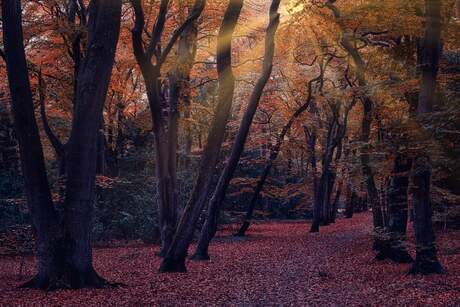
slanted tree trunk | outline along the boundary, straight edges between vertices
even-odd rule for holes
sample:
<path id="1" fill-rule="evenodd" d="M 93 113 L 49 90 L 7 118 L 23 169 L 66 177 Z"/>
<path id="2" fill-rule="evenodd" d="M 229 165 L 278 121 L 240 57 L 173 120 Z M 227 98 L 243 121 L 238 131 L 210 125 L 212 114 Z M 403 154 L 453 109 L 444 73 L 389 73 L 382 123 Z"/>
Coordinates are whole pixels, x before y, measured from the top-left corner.
<path id="1" fill-rule="evenodd" d="M 297 118 L 307 110 L 313 98 L 312 87 L 313 83 L 319 81 L 323 78 L 324 74 L 324 69 L 321 65 L 321 72 L 319 76 L 309 81 L 307 86 L 308 90 L 306 101 L 294 112 L 289 120 L 283 128 L 277 139 L 277 142 L 273 148 L 272 146 L 268 160 L 267 160 L 263 171 L 257 183 L 252 196 L 246 213 L 245 218 L 239 230 L 235 235 L 238 236 L 245 236 L 245 234 L 250 225 L 255 207 L 259 199 L 259 197 L 265 183 L 265 182 L 269 175 L 274 162 L 277 158 L 280 151 L 286 135 L 291 128 Z"/>
<path id="2" fill-rule="evenodd" d="M 38 89 L 40 105 L 40 113 L 42 121 L 43 128 L 54 150 L 59 170 L 59 176 L 65 176 L 65 146 L 54 133 L 51 128 L 49 124 L 48 119 L 46 112 L 46 104 L 45 97 L 46 87 L 41 71 L 39 71 L 38 76 L 38 82 L 39 80 Z"/>
<path id="3" fill-rule="evenodd" d="M 412 164 L 411 160 L 399 153 L 395 158 L 393 172 L 389 183 L 388 194 L 389 223 L 387 231 L 388 235 L 382 243 L 384 245 L 375 258 L 382 260 L 388 258 L 396 262 L 403 263 L 411 262 L 412 258 L 407 251 L 405 244 L 408 213 L 408 199 L 407 194 L 408 192 L 409 174 Z"/>
<path id="4" fill-rule="evenodd" d="M 34 108 L 29 79 L 23 41 L 21 10 L 20 0 L 4 0 L 2 4 L 3 38 L 11 99 L 15 130 L 19 145 L 21 167 L 23 175 L 28 207 L 31 214 L 33 225 L 37 233 L 37 267 L 38 271 L 34 278 L 23 286 L 44 289 L 48 289 L 59 274 L 62 267 L 62 261 L 61 238 L 58 226 L 58 218 L 52 200 L 44 160 L 42 146 L 34 113 Z"/>
<path id="5" fill-rule="evenodd" d="M 272 71 L 275 48 L 275 36 L 279 23 L 280 14 L 277 11 L 281 0 L 272 0 L 269 13 L 269 24 L 266 31 L 265 42 L 265 49 L 262 73 L 256 83 L 252 93 L 235 140 L 233 144 L 230 156 L 217 184 L 216 188 L 209 203 L 207 219 L 203 226 L 197 248 L 193 259 L 209 259 L 208 249 L 209 245 L 217 230 L 217 221 L 221 205 L 225 197 L 226 190 L 237 166 L 245 144 L 253 118 L 256 112 L 259 102 Z"/>
<path id="6" fill-rule="evenodd" d="M 231 65 L 231 46 L 232 38 L 243 4 L 243 0 L 231 0 L 228 5 L 219 31 L 217 47 L 217 61 L 218 81 L 219 85 L 218 92 L 218 101 L 205 148 L 201 157 L 199 173 L 194 186 L 192 193 L 180 219 L 173 241 L 167 253 L 160 266 L 160 272 L 186 272 L 185 261 L 189 246 L 193 237 L 194 229 L 208 197 L 216 164 L 217 164 L 222 144 L 224 140 L 226 124 L 230 115 L 235 85 L 235 80 Z"/>
<path id="7" fill-rule="evenodd" d="M 437 257 L 437 252 L 435 244 L 435 236 L 432 223 L 432 212 L 430 195 L 431 177 L 431 162 L 428 154 L 423 147 L 415 158 L 411 177 L 413 183 L 412 194 L 414 209 L 414 228 L 416 240 L 416 258 L 410 272 L 414 274 L 422 274 L 441 273 L 443 269 Z M 420 67 L 422 73 L 417 111 L 419 122 L 423 123 L 424 117 L 428 115 L 433 109 L 435 98 L 436 84 L 441 48 L 441 6 L 442 4 L 440 0 L 425 0 L 425 9 L 426 23 L 425 34 L 422 43 Z"/>

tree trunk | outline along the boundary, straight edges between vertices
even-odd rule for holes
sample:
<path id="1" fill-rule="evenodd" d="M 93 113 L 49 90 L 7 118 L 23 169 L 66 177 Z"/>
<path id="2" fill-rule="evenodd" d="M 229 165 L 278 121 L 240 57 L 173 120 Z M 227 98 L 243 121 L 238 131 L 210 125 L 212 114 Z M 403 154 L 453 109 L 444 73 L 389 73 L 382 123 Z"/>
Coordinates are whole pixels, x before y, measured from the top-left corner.
<path id="1" fill-rule="evenodd" d="M 20 0 L 4 0 L 2 4 L 3 38 L 11 99 L 15 130 L 19 145 L 21 168 L 23 175 L 28 207 L 31 214 L 33 226 L 37 233 L 37 259 L 38 273 L 32 280 L 23 286 L 44 289 L 54 288 L 53 282 L 59 274 L 62 266 L 61 240 L 58 226 L 58 217 L 53 204 L 48 181 L 43 154 L 42 146 L 34 113 L 34 109 L 23 42 L 23 38 Z"/>
<path id="2" fill-rule="evenodd" d="M 268 160 L 267 160 L 263 171 L 256 185 L 243 222 L 236 236 L 245 236 L 245 234 L 250 225 L 255 207 L 258 201 L 261 192 L 275 160 L 276 160 L 280 151 L 286 135 L 294 123 L 296 119 L 308 109 L 313 98 L 312 90 L 312 86 L 313 82 L 320 81 L 323 77 L 323 70 L 322 73 L 316 78 L 309 81 L 307 86 L 308 90 L 308 94 L 305 103 L 300 106 L 293 114 L 289 120 L 283 128 L 280 134 L 277 139 L 277 142 L 274 147 L 272 147 Z"/>
<path id="3" fill-rule="evenodd" d="M 405 244 L 408 213 L 408 201 L 407 192 L 409 180 L 409 173 L 411 168 L 412 162 L 411 160 L 399 153 L 395 158 L 393 172 L 389 183 L 388 194 L 388 204 L 389 222 L 387 231 L 388 233 L 382 242 L 384 248 L 377 254 L 376 258 L 382 260 L 388 258 L 396 262 L 403 263 L 412 262 L 412 258 L 407 251 Z"/>
<path id="4" fill-rule="evenodd" d="M 304 129 L 305 135 L 307 142 L 308 147 L 310 154 L 310 163 L 312 168 L 313 184 L 313 190 L 314 194 L 313 201 L 313 219 L 311 227 L 310 232 L 319 232 L 320 216 L 320 207 L 317 205 L 319 204 L 317 200 L 318 198 L 318 185 L 317 170 L 316 147 L 316 143 L 317 137 L 316 128 L 312 128 L 312 132 L 309 132 L 305 126 Z"/>
<path id="5" fill-rule="evenodd" d="M 171 93 L 174 100 L 170 101 L 169 118 L 165 120 L 163 112 L 163 103 L 160 93 L 161 69 L 175 43 L 188 27 L 196 21 L 203 11 L 206 0 L 196 0 L 186 20 L 177 28 L 164 48 L 160 46 L 167 16 L 169 0 L 161 0 L 157 19 L 152 31 L 148 45 L 145 50 L 143 37 L 145 21 L 141 0 L 131 0 L 134 9 L 135 23 L 132 32 L 132 41 L 134 54 L 144 79 L 152 119 L 156 153 L 155 157 L 157 186 L 159 197 L 159 214 L 161 242 L 160 256 L 165 256 L 172 243 L 177 224 L 178 214 L 177 194 L 176 187 L 177 131 L 178 113 L 177 106 L 180 95 L 180 79 L 176 76 L 171 75 L 172 86 Z M 156 63 L 152 65 L 152 58 L 155 54 Z"/>
<path id="6" fill-rule="evenodd" d="M 355 191 L 351 191 L 351 195 L 347 203 L 346 204 L 345 213 L 345 217 L 348 218 L 352 218 L 355 211 L 356 205 L 358 201 L 358 197 Z"/>
<path id="7" fill-rule="evenodd" d="M 217 229 L 217 220 L 221 205 L 225 197 L 226 190 L 237 166 L 245 144 L 253 118 L 256 112 L 259 102 L 272 71 L 275 48 L 275 36 L 279 21 L 280 16 L 278 10 L 280 0 L 273 0 L 270 7 L 269 18 L 269 24 L 266 31 L 265 42 L 265 49 L 262 74 L 257 81 L 251 95 L 248 105 L 242 120 L 235 140 L 233 144 L 231 153 L 226 165 L 219 179 L 217 186 L 209 203 L 207 219 L 203 226 L 197 248 L 194 257 L 196 259 L 209 259 L 208 249 L 210 241 L 214 236 Z"/>
<path id="8" fill-rule="evenodd" d="M 415 158 L 412 173 L 413 188 L 412 192 L 414 208 L 414 228 L 416 240 L 416 259 L 411 269 L 411 273 L 416 274 L 422 274 L 441 273 L 443 269 L 437 258 L 437 252 L 435 244 L 435 236 L 432 223 L 432 214 L 430 194 L 431 176 L 431 162 L 428 155 L 422 147 Z M 441 50 L 441 0 L 425 0 L 426 27 L 425 34 L 422 44 L 421 57 L 420 61 L 422 74 L 419 98 L 417 112 L 420 122 L 423 122 L 424 117 L 432 111 L 434 104 L 438 69 Z"/>
<path id="9" fill-rule="evenodd" d="M 194 228 L 206 202 L 211 187 L 213 174 L 218 160 L 222 144 L 224 140 L 226 124 L 230 115 L 235 85 L 235 80 L 231 65 L 231 39 L 239 17 L 243 4 L 243 0 L 231 0 L 226 10 L 218 36 L 217 53 L 217 64 L 219 88 L 218 91 L 218 100 L 213 121 L 208 136 L 207 142 L 201 158 L 199 173 L 189 200 L 183 212 L 180 220 L 172 243 L 167 253 L 160 266 L 160 272 L 186 272 L 185 261 L 189 246 L 193 237 Z"/>
<path id="10" fill-rule="evenodd" d="M 343 182 L 341 179 L 338 184 L 332 207 L 331 216 L 331 222 L 334 223 L 335 223 L 337 214 L 338 206 L 339 202 L 340 204 L 340 200 L 342 189 Z"/>
<path id="11" fill-rule="evenodd" d="M 107 284 L 94 270 L 92 262 L 91 234 L 95 197 L 95 178 L 97 166 L 97 153 L 103 107 L 110 79 L 120 27 L 121 1 L 103 0 L 96 2 L 91 2 L 89 9 L 87 52 L 79 71 L 76 99 L 76 103 L 71 132 L 66 151 L 66 170 L 67 178 L 64 216 L 65 234 L 66 272 L 69 275 L 71 288 L 100 287 Z"/>
<path id="12" fill-rule="evenodd" d="M 361 142 L 364 143 L 361 154 L 361 159 L 362 171 L 367 188 L 368 200 L 372 206 L 374 229 L 374 249 L 379 250 L 381 246 L 379 238 L 383 230 L 382 215 L 378 200 L 378 195 L 374 179 L 374 173 L 370 164 L 370 146 L 369 144 L 372 120 L 373 102 L 369 96 L 365 95 L 362 100 L 364 111 L 362 123 Z M 342 31 L 342 38 L 341 43 L 350 56 L 355 66 L 355 71 L 359 86 L 363 87 L 367 86 L 367 81 L 365 75 L 366 66 L 356 46 L 353 42 L 353 34 L 345 28 L 340 11 L 334 4 L 335 1 L 329 0 L 325 4 L 332 12 Z"/>

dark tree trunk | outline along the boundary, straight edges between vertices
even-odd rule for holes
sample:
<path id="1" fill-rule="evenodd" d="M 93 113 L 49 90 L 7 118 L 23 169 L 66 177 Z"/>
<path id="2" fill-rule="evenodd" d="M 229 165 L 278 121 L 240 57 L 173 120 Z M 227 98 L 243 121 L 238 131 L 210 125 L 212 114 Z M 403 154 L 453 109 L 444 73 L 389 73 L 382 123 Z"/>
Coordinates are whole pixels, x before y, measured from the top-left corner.
<path id="1" fill-rule="evenodd" d="M 275 51 L 275 36 L 279 23 L 279 17 L 278 8 L 281 0 L 272 0 L 269 15 L 269 24 L 266 30 L 265 43 L 265 49 L 262 73 L 257 81 L 253 90 L 246 110 L 242 120 L 235 140 L 233 144 L 230 156 L 225 167 L 220 177 L 208 207 L 208 215 L 206 221 L 203 226 L 194 259 L 209 259 L 208 249 L 210 241 L 215 235 L 217 228 L 217 221 L 221 205 L 225 197 L 226 190 L 237 166 L 245 144 L 253 118 L 257 110 L 261 96 L 271 74 L 273 65 L 273 59 Z"/>
<path id="2" fill-rule="evenodd" d="M 355 191 L 352 191 L 351 194 L 350 198 L 347 203 L 346 205 L 345 212 L 345 217 L 348 218 L 352 218 L 355 211 L 355 208 L 358 201 L 358 197 Z"/>
<path id="3" fill-rule="evenodd" d="M 328 189 L 325 201 L 325 225 L 332 223 L 333 205 L 331 202 L 331 198 L 334 185 L 336 178 L 336 171 L 332 169 L 331 169 L 328 176 L 328 185 L 327 187 Z"/>
<path id="4" fill-rule="evenodd" d="M 161 41 L 165 25 L 169 2 L 168 0 L 161 0 L 156 22 L 151 33 L 148 45 L 144 49 L 143 37 L 145 21 L 141 0 L 131 0 L 135 15 L 135 23 L 132 33 L 133 52 L 144 79 L 152 119 L 155 144 L 155 159 L 157 186 L 159 197 L 159 219 L 161 239 L 161 245 L 160 256 L 165 256 L 172 243 L 177 224 L 178 214 L 176 175 L 178 116 L 177 106 L 180 95 L 180 79 L 176 73 L 170 74 L 172 100 L 170 100 L 169 117 L 167 121 L 164 116 L 162 99 L 160 93 L 161 69 L 168 55 L 179 38 L 187 28 L 197 20 L 204 8 L 206 0 L 196 0 L 185 22 L 173 32 L 172 36 L 164 48 L 160 48 Z M 152 56 L 155 56 L 156 62 L 152 64 Z"/>
<path id="5" fill-rule="evenodd" d="M 222 144 L 224 140 L 226 124 L 230 115 L 235 85 L 235 80 L 231 65 L 231 39 L 242 9 L 243 4 L 243 0 L 232 0 L 227 7 L 218 36 L 217 53 L 217 64 L 219 88 L 218 91 L 218 100 L 213 121 L 208 136 L 207 142 L 201 158 L 199 173 L 189 200 L 183 212 L 180 220 L 172 243 L 160 267 L 160 272 L 186 272 L 185 261 L 189 246 L 193 237 L 194 229 L 208 197 L 211 187 L 213 174 L 218 160 Z"/>
<path id="6" fill-rule="evenodd" d="M 320 218 L 320 207 L 317 202 L 318 196 L 318 186 L 317 169 L 316 146 L 317 137 L 316 128 L 312 128 L 311 133 L 304 125 L 304 131 L 310 156 L 310 163 L 312 168 L 313 184 L 313 190 L 314 194 L 313 199 L 313 219 L 311 227 L 310 232 L 319 232 Z"/>
<path id="7" fill-rule="evenodd" d="M 104 103 L 110 79 L 120 27 L 121 7 L 121 1 L 103 0 L 95 2 L 91 2 L 89 8 L 88 35 L 87 50 L 79 71 L 76 98 L 76 103 L 71 132 L 66 151 L 66 173 L 67 177 L 64 216 L 65 256 L 65 270 L 72 288 L 101 287 L 108 284 L 94 271 L 92 260 L 91 234 L 95 197 L 95 180 L 97 161 L 97 147 Z"/>
<path id="8" fill-rule="evenodd" d="M 354 100 L 349 106 L 345 108 L 343 123 L 340 122 L 340 106 L 336 105 L 332 106 L 332 117 L 327 131 L 326 144 L 323 155 L 322 162 L 322 174 L 318 185 L 315 189 L 315 194 L 314 213 L 314 218 L 310 232 L 315 232 L 319 231 L 319 224 L 326 225 L 330 224 L 330 219 L 331 211 L 330 200 L 336 173 L 332 167 L 334 152 L 341 143 L 344 136 L 345 136 L 349 112 L 354 105 Z M 337 152 L 340 158 L 341 153 Z"/>
<path id="9" fill-rule="evenodd" d="M 428 155 L 423 149 L 419 149 L 418 155 L 415 157 L 412 173 L 413 188 L 412 192 L 414 208 L 414 226 L 416 241 L 416 259 L 411 269 L 411 273 L 416 274 L 422 274 L 441 273 L 443 269 L 437 257 L 437 252 L 435 244 L 435 236 L 432 223 L 432 214 L 430 194 L 431 178 L 431 162 Z M 441 50 L 441 6 L 442 4 L 440 0 L 425 0 L 425 5 L 426 25 L 425 34 L 422 44 L 420 64 L 422 74 L 420 91 L 417 112 L 418 117 L 422 123 L 425 116 L 429 114 L 433 109 L 435 97 L 437 75 Z"/>
<path id="10" fill-rule="evenodd" d="M 362 124 L 361 140 L 364 145 L 361 151 L 361 159 L 362 171 L 366 185 L 367 193 L 367 199 L 372 209 L 374 232 L 374 241 L 373 248 L 378 251 L 382 248 L 381 240 L 384 233 L 384 227 L 382 209 L 379 201 L 378 194 L 374 179 L 374 173 L 370 164 L 370 143 L 369 145 L 372 119 L 372 113 L 373 103 L 369 98 L 364 98 L 363 101 L 364 112 Z"/>
<path id="11" fill-rule="evenodd" d="M 23 37 L 21 15 L 21 6 L 19 0 L 4 0 L 2 4 L 3 38 L 8 75 L 9 86 L 12 104 L 12 109 L 15 130 L 19 145 L 21 166 L 26 192 L 27 202 L 32 218 L 32 222 L 37 234 L 37 243 L 38 273 L 33 279 L 23 286 L 43 289 L 53 287 L 53 282 L 57 277 L 62 266 L 62 256 L 60 232 L 58 226 L 58 218 L 53 204 L 48 182 L 43 154 L 42 146 L 34 113 L 34 109 L 23 42 Z"/>
<path id="12" fill-rule="evenodd" d="M 8 106 L 10 102 L 8 98 L 4 97 L 4 93 L 0 92 L 0 175 L 7 174 L 16 175 L 19 171 L 19 164 L 18 145 L 17 138 L 14 132 L 14 124 L 11 116 L 10 115 L 10 111 Z"/>
<path id="13" fill-rule="evenodd" d="M 411 262 L 412 258 L 407 251 L 405 244 L 408 213 L 408 201 L 407 192 L 409 180 L 409 174 L 412 164 L 411 160 L 399 153 L 395 158 L 393 172 L 389 182 L 388 195 L 389 222 L 387 230 L 388 234 L 384 239 L 382 243 L 384 245 L 375 258 L 382 260 L 388 258 L 396 262 L 403 263 Z"/>
<path id="14" fill-rule="evenodd" d="M 334 223 L 335 223 L 338 207 L 340 200 L 342 189 L 342 185 L 343 183 L 341 179 L 338 184 L 332 207 L 331 210 L 331 222 Z"/>

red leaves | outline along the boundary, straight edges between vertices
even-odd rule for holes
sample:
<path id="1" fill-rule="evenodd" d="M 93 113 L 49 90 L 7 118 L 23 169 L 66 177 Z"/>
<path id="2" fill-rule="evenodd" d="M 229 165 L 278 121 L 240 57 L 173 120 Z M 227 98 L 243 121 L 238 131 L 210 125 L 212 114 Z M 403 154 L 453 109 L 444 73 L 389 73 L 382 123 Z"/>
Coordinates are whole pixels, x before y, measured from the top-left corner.
<path id="1" fill-rule="evenodd" d="M 410 266 L 376 261 L 371 250 L 371 215 L 359 214 L 349 220 L 341 219 L 335 224 L 322 228 L 321 233 L 309 234 L 307 224 L 303 222 L 267 223 L 254 224 L 249 231 L 250 238 L 240 239 L 229 236 L 236 230 L 228 225 L 212 243 L 210 251 L 212 260 L 208 262 L 187 262 L 188 274 L 159 274 L 158 270 L 160 259 L 153 256 L 157 247 L 150 246 L 102 249 L 95 250 L 95 266 L 100 274 L 111 281 L 125 283 L 125 287 L 116 289 L 43 292 L 14 288 L 21 283 L 17 276 L 21 258 L 1 258 L 0 263 L 0 305 L 117 305 L 223 305 L 423 305 L 460 305 L 460 234 L 455 232 L 443 232 L 438 234 L 439 253 L 440 259 L 447 270 L 447 274 L 421 277 L 406 276 Z M 33 272 L 32 258 L 28 258 L 25 267 L 25 275 L 30 277 Z"/>

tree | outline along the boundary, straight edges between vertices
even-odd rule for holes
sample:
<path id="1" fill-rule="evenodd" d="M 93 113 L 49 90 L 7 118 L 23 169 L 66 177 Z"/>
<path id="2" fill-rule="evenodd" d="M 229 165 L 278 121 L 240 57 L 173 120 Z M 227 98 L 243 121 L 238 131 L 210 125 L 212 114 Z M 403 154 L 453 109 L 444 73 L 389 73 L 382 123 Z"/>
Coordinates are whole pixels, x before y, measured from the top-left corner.
<path id="1" fill-rule="evenodd" d="M 317 186 L 315 190 L 314 205 L 314 216 L 310 232 L 318 232 L 320 224 L 327 225 L 330 223 L 330 200 L 336 174 L 332 167 L 334 152 L 337 152 L 336 156 L 339 156 L 339 146 L 345 134 L 348 120 L 348 114 L 355 103 L 355 99 L 348 105 L 342 106 L 337 102 L 333 102 L 329 104 L 331 114 L 328 122 L 326 140 L 323 150 L 322 159 L 322 172 Z"/>
<path id="2" fill-rule="evenodd" d="M 382 248 L 377 255 L 376 258 L 382 260 L 388 258 L 396 262 L 405 263 L 412 262 L 412 258 L 407 251 L 405 244 L 405 239 L 408 215 L 408 202 L 407 198 L 409 180 L 408 175 L 412 165 L 412 159 L 402 154 L 398 154 L 394 160 L 394 167 L 389 181 L 388 196 L 388 209 L 389 213 L 388 230 L 387 228 L 388 236 L 382 242 Z"/>
<path id="3" fill-rule="evenodd" d="M 260 193 L 261 193 L 266 180 L 268 177 L 271 169 L 280 151 L 286 135 L 291 128 L 297 118 L 298 119 L 309 107 L 311 102 L 314 98 L 313 93 L 313 82 L 322 82 L 324 75 L 325 66 L 320 65 L 321 72 L 319 76 L 309 81 L 307 85 L 308 93 L 305 101 L 292 115 L 281 131 L 278 137 L 275 146 L 271 149 L 269 157 L 265 164 L 263 171 L 256 185 L 246 212 L 245 218 L 236 236 L 245 236 L 245 234 L 250 225 L 254 210 L 259 198 Z"/>
<path id="4" fill-rule="evenodd" d="M 441 273 L 443 269 L 437 258 L 437 252 L 435 244 L 435 236 L 432 224 L 432 214 L 430 194 L 431 178 L 431 174 L 430 159 L 427 153 L 421 148 L 418 152 L 413 163 L 412 178 L 413 185 L 412 190 L 414 213 L 414 228 L 416 240 L 416 258 L 410 272 L 414 274 L 419 274 Z M 439 60 L 441 52 L 441 0 L 425 0 L 425 32 L 420 53 L 421 57 L 420 62 L 421 75 L 420 90 L 418 102 L 417 113 L 418 120 L 423 130 L 423 121 L 432 111 L 435 104 L 436 80 L 439 67 Z"/>
<path id="5" fill-rule="evenodd" d="M 361 100 L 362 102 L 364 113 L 363 113 L 361 133 L 361 141 L 363 145 L 361 152 L 361 161 L 363 174 L 367 188 L 368 200 L 372 206 L 374 229 L 375 236 L 374 245 L 374 249 L 380 250 L 381 246 L 379 238 L 383 230 L 383 220 L 380 206 L 378 200 L 377 190 L 374 179 L 374 173 L 370 164 L 370 147 L 369 145 L 371 129 L 373 107 L 374 103 L 369 95 L 364 94 Z M 366 72 L 365 63 L 356 46 L 355 41 L 354 34 L 347 30 L 342 20 L 341 12 L 334 3 L 337 2 L 334 0 L 327 0 L 326 5 L 333 14 L 342 32 L 341 46 L 347 51 L 353 62 L 359 87 L 365 87 L 368 85 L 365 74 Z"/>
<path id="6" fill-rule="evenodd" d="M 232 37 L 243 6 L 243 0 L 231 0 L 228 5 L 224 15 L 218 36 L 217 49 L 217 60 L 218 80 L 219 86 L 218 91 L 218 100 L 215 113 L 208 136 L 206 146 L 201 157 L 199 172 L 191 195 L 182 215 L 172 244 L 160 267 L 160 272 L 183 272 L 186 270 L 185 265 L 185 261 L 190 243 L 193 237 L 194 228 L 208 197 L 212 182 L 215 167 L 218 161 L 220 151 L 225 135 L 225 129 L 231 110 L 235 86 L 235 80 L 231 64 L 232 62 Z"/>
<path id="7" fill-rule="evenodd" d="M 94 201 L 97 138 L 99 125 L 102 115 L 102 110 L 110 78 L 120 26 L 121 1 L 91 1 L 89 8 L 89 30 L 86 54 L 79 72 L 79 81 L 76 90 L 76 104 L 71 135 L 66 156 L 66 198 L 62 226 L 60 226 L 58 215 L 53 204 L 44 163 L 42 147 L 35 118 L 23 41 L 20 0 L 4 0 L 2 4 L 3 32 L 9 84 L 12 101 L 14 121 L 20 149 L 21 168 L 24 175 L 28 204 L 32 217 L 33 225 L 37 232 L 38 274 L 23 286 L 44 289 L 66 287 L 77 288 L 105 286 L 109 284 L 95 272 L 92 264 L 91 229 Z"/>
<path id="8" fill-rule="evenodd" d="M 275 37 L 279 22 L 280 15 L 278 11 L 280 0 L 273 0 L 270 7 L 269 16 L 269 23 L 266 30 L 264 59 L 262 72 L 254 87 L 250 97 L 248 105 L 241 123 L 228 160 L 219 178 L 217 185 L 209 202 L 206 221 L 202 228 L 197 248 L 193 258 L 199 260 L 209 259 L 208 250 L 209 244 L 217 230 L 217 221 L 221 205 L 225 197 L 226 191 L 241 156 L 256 111 L 265 86 L 270 78 L 273 66 L 273 60 L 275 49 Z"/>
<path id="9" fill-rule="evenodd" d="M 144 44 L 143 35 L 145 31 L 144 26 L 144 15 L 141 0 L 131 0 L 134 9 L 135 19 L 135 24 L 132 30 L 132 41 L 134 54 L 144 79 L 152 119 L 155 144 L 155 159 L 157 183 L 157 188 L 159 195 L 159 213 L 161 240 L 162 244 L 159 254 L 164 257 L 172 242 L 177 223 L 178 215 L 176 164 L 178 109 L 177 103 L 180 96 L 180 89 L 178 83 L 178 70 L 170 75 L 171 83 L 171 98 L 169 105 L 168 120 L 165 119 L 161 94 L 161 70 L 170 52 L 181 35 L 201 14 L 205 6 L 206 0 L 196 0 L 188 18 L 174 31 L 164 49 L 161 48 L 161 41 L 163 34 L 170 0 L 161 0 L 157 19 L 149 36 L 149 42 L 145 48 Z M 151 63 L 154 56 L 155 62 Z"/>

